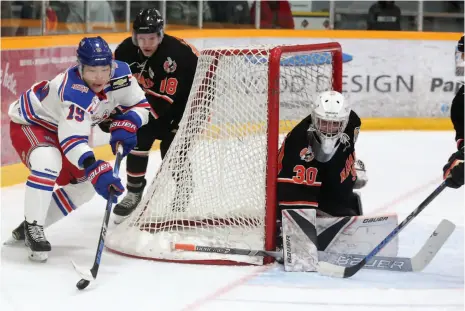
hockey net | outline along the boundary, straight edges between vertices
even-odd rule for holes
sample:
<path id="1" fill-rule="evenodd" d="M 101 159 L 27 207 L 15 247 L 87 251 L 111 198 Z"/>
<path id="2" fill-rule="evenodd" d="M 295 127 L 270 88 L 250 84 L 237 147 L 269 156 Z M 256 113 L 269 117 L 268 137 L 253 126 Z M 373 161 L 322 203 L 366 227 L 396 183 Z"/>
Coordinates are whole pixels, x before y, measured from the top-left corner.
<path id="1" fill-rule="evenodd" d="M 276 212 L 276 183 L 279 145 L 284 134 L 309 114 L 311 105 L 318 92 L 329 90 L 342 91 L 342 52 L 338 42 L 306 45 L 270 46 L 219 48 L 203 50 L 199 58 L 196 73 L 186 109 L 175 138 L 155 177 L 138 207 L 131 216 L 109 233 L 106 244 L 109 249 L 120 254 L 149 259 L 193 263 L 222 264 L 261 264 L 269 262 L 270 258 L 178 251 L 171 250 L 171 243 L 185 243 L 207 246 L 275 250 Z"/>

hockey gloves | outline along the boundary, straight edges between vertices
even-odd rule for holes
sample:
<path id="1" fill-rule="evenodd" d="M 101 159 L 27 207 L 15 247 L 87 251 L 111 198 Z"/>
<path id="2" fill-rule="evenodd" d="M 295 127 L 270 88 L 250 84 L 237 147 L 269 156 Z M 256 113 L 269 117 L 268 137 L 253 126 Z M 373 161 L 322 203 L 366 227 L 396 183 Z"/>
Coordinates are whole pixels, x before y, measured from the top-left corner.
<path id="1" fill-rule="evenodd" d="M 368 182 L 368 178 L 366 172 L 365 165 L 361 160 L 357 159 L 355 162 L 354 167 L 356 171 L 356 174 L 357 178 L 354 184 L 353 188 L 356 189 L 360 189 L 364 187 L 367 183 Z"/>
<path id="2" fill-rule="evenodd" d="M 122 115 L 122 113 L 119 109 L 115 108 L 111 113 L 109 117 L 98 124 L 99 128 L 104 132 L 106 133 L 110 133 L 110 126 L 111 124 L 118 115 Z"/>
<path id="3" fill-rule="evenodd" d="M 113 175 L 113 169 L 110 163 L 98 160 L 85 169 L 86 175 L 87 177 L 93 185 L 97 193 L 107 200 L 109 199 L 110 191 L 110 187 L 113 187 L 115 190 L 115 195 L 112 199 L 113 204 L 117 202 L 117 196 L 120 196 L 124 191 L 124 187 L 121 182 L 120 178 Z"/>
<path id="4" fill-rule="evenodd" d="M 115 116 L 113 121 L 110 126 L 109 130 L 111 135 L 110 142 L 113 154 L 116 154 L 116 147 L 119 142 L 123 147 L 123 152 L 122 157 L 126 156 L 137 144 L 137 131 L 142 123 L 140 117 L 134 112 L 130 111 L 130 112 L 120 115 Z"/>
<path id="5" fill-rule="evenodd" d="M 447 164 L 443 167 L 444 174 L 444 178 L 447 186 L 456 189 L 461 187 L 464 183 L 464 147 L 460 149 L 450 157 Z"/>

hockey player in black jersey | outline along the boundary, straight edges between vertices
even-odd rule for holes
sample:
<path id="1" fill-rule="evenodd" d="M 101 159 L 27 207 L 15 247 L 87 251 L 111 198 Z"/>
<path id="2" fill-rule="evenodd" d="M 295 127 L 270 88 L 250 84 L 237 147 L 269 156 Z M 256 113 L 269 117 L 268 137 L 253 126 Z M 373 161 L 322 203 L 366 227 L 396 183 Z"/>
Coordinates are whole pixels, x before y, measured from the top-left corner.
<path id="1" fill-rule="evenodd" d="M 357 114 L 348 107 L 342 94 L 334 91 L 320 93 L 310 115 L 297 124 L 286 137 L 279 150 L 277 200 L 278 198 L 278 218 L 280 218 L 282 209 L 302 209 L 311 208 L 333 216 L 354 216 L 362 214 L 362 209 L 360 196 L 352 190 L 365 186 L 367 180 L 363 163 L 356 158 L 355 145 L 360 129 L 361 121 Z"/>
<path id="2" fill-rule="evenodd" d="M 198 54 L 197 50 L 182 40 L 164 33 L 164 20 L 158 11 L 154 9 L 144 9 L 139 12 L 133 24 L 133 35 L 125 40 L 115 49 L 115 59 L 128 63 L 132 72 L 145 92 L 152 109 L 152 114 L 147 125 L 140 128 L 137 134 L 138 144 L 128 156 L 127 163 L 127 186 L 128 192 L 124 199 L 114 208 L 114 213 L 119 216 L 128 216 L 140 202 L 146 182 L 145 176 L 148 162 L 149 152 L 155 140 L 160 140 L 160 152 L 163 159 L 174 138 L 184 111 L 192 84 L 197 64 Z M 179 176 L 175 178 L 181 178 L 186 176 Z"/>
<path id="3" fill-rule="evenodd" d="M 456 133 L 455 138 L 458 150 L 450 156 L 448 162 L 443 169 L 445 181 L 447 186 L 453 188 L 460 188 L 464 183 L 464 106 L 464 86 L 462 85 L 452 101 L 451 112 L 451 119 Z M 464 37 L 462 36 L 458 43 L 457 52 L 460 53 L 461 61 L 464 62 Z"/>

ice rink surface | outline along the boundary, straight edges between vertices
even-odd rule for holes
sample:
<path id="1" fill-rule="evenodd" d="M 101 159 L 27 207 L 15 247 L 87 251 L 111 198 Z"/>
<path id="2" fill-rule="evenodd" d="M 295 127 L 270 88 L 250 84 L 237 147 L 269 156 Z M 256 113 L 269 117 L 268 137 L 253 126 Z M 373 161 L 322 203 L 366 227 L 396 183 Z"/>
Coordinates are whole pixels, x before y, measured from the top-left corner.
<path id="1" fill-rule="evenodd" d="M 464 310 L 464 188 L 457 190 L 447 189 L 422 212 L 400 235 L 398 256 L 411 256 L 415 254 L 443 217 L 455 223 L 458 227 L 428 267 L 422 272 L 410 273 L 363 270 L 349 279 L 335 279 L 312 273 L 285 273 L 278 264 L 256 267 L 222 267 L 174 264 L 128 258 L 109 252 L 104 252 L 98 278 L 85 291 L 78 291 L 75 286 L 79 278 L 71 264 L 71 259 L 90 268 L 93 262 L 106 201 L 97 196 L 89 203 L 46 230 L 46 234 L 53 247 L 47 263 L 30 262 L 24 245 L 1 246 L 1 275 L 0 310 L 68 311 L 77 310 L 295 310 L 327 311 L 334 310 L 390 310 Z M 454 132 L 407 132 L 362 132 L 357 143 L 357 155 L 366 165 L 369 181 L 362 193 L 365 214 L 398 213 L 400 222 L 441 182 L 442 167 L 455 149 Z M 1 241 L 6 240 L 23 218 L 23 204 L 24 184 L 1 189 Z M 151 154 L 149 180 L 152 178 L 160 162 L 159 152 Z M 125 173 L 125 160 L 120 171 Z M 110 219 L 110 230 L 115 226 Z"/>

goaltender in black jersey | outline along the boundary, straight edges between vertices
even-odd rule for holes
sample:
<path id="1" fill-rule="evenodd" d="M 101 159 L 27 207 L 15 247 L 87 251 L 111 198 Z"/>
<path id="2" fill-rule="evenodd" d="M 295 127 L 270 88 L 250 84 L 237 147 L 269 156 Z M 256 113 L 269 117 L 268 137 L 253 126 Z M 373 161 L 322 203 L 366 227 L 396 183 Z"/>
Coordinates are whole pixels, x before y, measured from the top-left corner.
<path id="1" fill-rule="evenodd" d="M 132 72 L 145 92 L 148 101 L 151 107 L 151 114 L 148 124 L 140 128 L 137 133 L 137 145 L 128 156 L 127 163 L 127 186 L 128 192 L 124 199 L 112 210 L 116 216 L 126 217 L 131 213 L 141 200 L 146 183 L 145 175 L 147 169 L 149 153 L 155 140 L 160 140 L 160 149 L 161 157 L 164 158 L 176 134 L 179 123 L 183 115 L 194 78 L 199 54 L 195 48 L 183 40 L 164 33 L 164 21 L 160 13 L 154 9 L 144 9 L 139 12 L 133 24 L 133 31 L 132 36 L 124 40 L 115 50 L 115 59 L 128 63 Z"/>
<path id="2" fill-rule="evenodd" d="M 334 91 L 320 93 L 314 104 L 310 115 L 305 118 L 288 133 L 280 148 L 278 158 L 278 218 L 280 218 L 282 209 L 294 209 L 311 208 L 332 216 L 354 216 L 362 214 L 362 208 L 359 194 L 353 190 L 363 187 L 367 181 L 363 162 L 356 159 L 355 146 L 361 125 L 361 121 L 357 114 L 349 108 L 341 93 Z"/>

